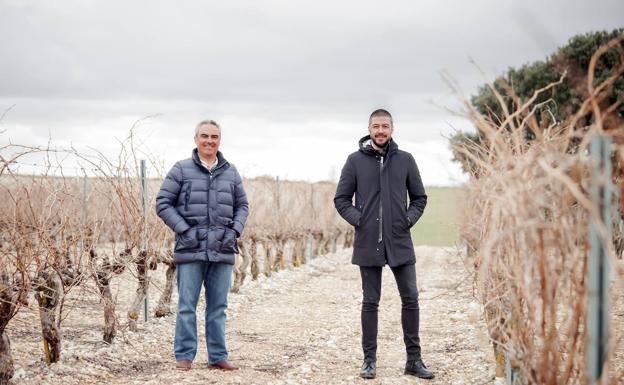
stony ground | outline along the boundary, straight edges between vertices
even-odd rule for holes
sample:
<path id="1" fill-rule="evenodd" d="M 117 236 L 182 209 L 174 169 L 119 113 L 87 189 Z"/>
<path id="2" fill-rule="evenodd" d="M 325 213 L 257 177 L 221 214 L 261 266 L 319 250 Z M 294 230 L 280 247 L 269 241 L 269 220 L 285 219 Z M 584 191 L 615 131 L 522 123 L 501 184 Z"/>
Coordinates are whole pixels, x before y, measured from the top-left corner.
<path id="1" fill-rule="evenodd" d="M 351 384 L 493 384 L 494 365 L 480 306 L 474 297 L 470 279 L 461 257 L 452 249 L 418 247 L 417 251 L 417 272 L 421 303 L 421 337 L 425 362 L 437 376 L 432 382 L 402 375 L 405 356 L 400 323 L 400 300 L 391 271 L 384 268 L 383 296 L 380 306 L 377 379 L 366 381 L 357 376 L 361 362 L 359 311 L 361 293 L 358 269 L 349 262 L 350 250 L 317 258 L 301 268 L 285 271 L 245 284 L 239 294 L 231 294 L 227 326 L 227 338 L 231 360 L 242 369 L 228 373 L 207 369 L 205 347 L 202 343 L 192 371 L 184 372 L 174 370 L 172 354 L 174 315 L 140 324 L 140 331 L 135 333 L 123 330 L 111 346 L 101 341 L 101 305 L 96 295 L 88 290 L 72 293 L 72 299 L 66 306 L 72 309 L 63 324 L 64 341 L 62 361 L 49 367 L 43 363 L 38 315 L 35 307 L 24 309 L 8 326 L 17 370 L 13 384 Z M 127 275 L 115 280 L 120 320 L 125 324 L 124 312 L 133 294 L 134 286 L 131 276 Z M 157 288 L 162 284 L 163 272 L 159 271 L 153 278 Z M 203 342 L 203 320 L 198 316 L 199 342 Z"/>

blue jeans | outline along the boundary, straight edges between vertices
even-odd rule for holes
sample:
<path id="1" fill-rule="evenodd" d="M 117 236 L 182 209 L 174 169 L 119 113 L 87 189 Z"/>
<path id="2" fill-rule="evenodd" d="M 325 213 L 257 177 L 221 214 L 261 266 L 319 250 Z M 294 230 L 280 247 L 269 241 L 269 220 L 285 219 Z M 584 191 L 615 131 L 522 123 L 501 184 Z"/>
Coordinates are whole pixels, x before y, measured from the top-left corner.
<path id="1" fill-rule="evenodd" d="M 177 264 L 178 301 L 175 332 L 174 351 L 176 360 L 194 360 L 197 350 L 197 340 L 196 309 L 202 284 L 204 285 L 206 306 L 205 313 L 205 337 L 210 365 L 228 358 L 227 348 L 225 342 L 225 326 L 227 303 L 227 297 L 230 287 L 233 266 L 228 264 L 207 262 Z"/>

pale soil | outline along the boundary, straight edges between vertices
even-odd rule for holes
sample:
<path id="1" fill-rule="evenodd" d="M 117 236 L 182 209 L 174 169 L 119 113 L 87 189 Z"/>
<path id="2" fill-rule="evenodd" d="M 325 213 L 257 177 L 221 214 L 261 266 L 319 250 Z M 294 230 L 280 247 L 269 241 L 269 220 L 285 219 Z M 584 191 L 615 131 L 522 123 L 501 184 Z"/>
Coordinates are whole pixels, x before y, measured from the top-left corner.
<path id="1" fill-rule="evenodd" d="M 245 284 L 239 294 L 230 294 L 227 328 L 227 338 L 231 360 L 242 369 L 228 373 L 206 369 L 207 356 L 203 339 L 203 318 L 198 316 L 200 346 L 193 370 L 186 372 L 174 371 L 172 349 L 175 317 L 151 318 L 136 334 L 124 330 L 110 346 L 101 341 L 102 325 L 101 306 L 96 295 L 84 290 L 72 294 L 81 300 L 72 303 L 74 308 L 64 323 L 64 344 L 61 362 L 48 367 L 43 363 L 38 314 L 35 307 L 25 309 L 8 325 L 17 371 L 13 384 L 324 384 L 493 384 L 494 363 L 481 308 L 473 295 L 472 284 L 461 257 L 452 249 L 417 247 L 416 251 L 421 313 L 421 338 L 425 363 L 437 376 L 432 382 L 402 375 L 405 357 L 400 322 L 400 300 L 391 271 L 384 268 L 383 298 L 380 307 L 377 379 L 367 381 L 357 378 L 361 362 L 359 309 L 361 293 L 358 268 L 350 264 L 350 250 L 314 259 L 301 268 L 286 271 Z M 126 275 L 115 279 L 119 303 L 118 314 L 125 325 L 125 312 L 134 292 L 133 277 Z M 164 273 L 160 270 L 152 277 L 159 288 L 162 284 Z M 151 305 L 155 305 L 158 294 L 156 289 L 152 289 Z"/>

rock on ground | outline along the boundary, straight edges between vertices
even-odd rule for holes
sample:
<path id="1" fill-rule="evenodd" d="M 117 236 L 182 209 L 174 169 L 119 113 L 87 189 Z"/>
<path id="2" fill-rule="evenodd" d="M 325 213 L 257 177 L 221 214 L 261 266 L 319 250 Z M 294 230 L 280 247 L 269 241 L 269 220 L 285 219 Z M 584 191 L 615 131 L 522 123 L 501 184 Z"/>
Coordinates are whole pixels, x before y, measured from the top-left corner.
<path id="1" fill-rule="evenodd" d="M 361 289 L 358 268 L 350 263 L 350 249 L 312 260 L 300 268 L 282 271 L 270 277 L 246 283 L 238 294 L 230 294 L 226 336 L 231 360 L 242 370 L 227 373 L 208 369 L 203 330 L 202 306 L 198 312 L 199 348 L 193 370 L 186 372 L 175 371 L 172 350 L 175 315 L 141 323 L 139 332 L 121 331 L 111 346 L 102 341 L 102 307 L 94 290 L 82 289 L 73 294 L 67 305 L 71 310 L 63 324 L 64 342 L 61 362 L 48 367 L 43 361 L 37 308 L 23 309 L 9 325 L 17 376 L 14 384 L 258 384 L 416 384 L 493 384 L 494 364 L 480 305 L 474 296 L 469 272 L 460 255 L 454 249 L 417 247 L 417 270 L 421 312 L 421 339 L 425 363 L 436 375 L 436 380 L 426 381 L 403 375 L 405 356 L 400 320 L 400 298 L 390 269 L 384 269 L 378 340 L 378 375 L 376 380 L 362 381 L 358 376 L 362 358 L 360 318 Z M 114 280 L 121 325 L 127 324 L 125 315 L 136 286 L 129 274 Z M 151 306 L 156 304 L 164 273 L 160 270 L 152 277 Z"/>

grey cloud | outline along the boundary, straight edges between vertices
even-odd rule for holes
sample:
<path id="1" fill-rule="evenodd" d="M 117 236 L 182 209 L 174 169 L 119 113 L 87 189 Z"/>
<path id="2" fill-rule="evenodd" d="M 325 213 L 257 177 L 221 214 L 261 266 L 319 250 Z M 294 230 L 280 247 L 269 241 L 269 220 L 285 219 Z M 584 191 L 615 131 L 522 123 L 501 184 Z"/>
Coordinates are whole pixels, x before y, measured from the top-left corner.
<path id="1" fill-rule="evenodd" d="M 198 120 L 208 117 L 222 121 L 233 136 L 227 138 L 234 154 L 261 156 L 261 149 L 280 143 L 313 143 L 315 147 L 334 140 L 336 151 L 355 148 L 357 138 L 366 133 L 366 119 L 372 108 L 387 107 L 395 114 L 397 138 L 410 143 L 438 143 L 437 151 L 446 146 L 442 137 L 457 128 L 466 129 L 470 126 L 429 102 L 458 109 L 458 103 L 440 77 L 440 70 L 452 75 L 469 95 L 485 80 L 469 61 L 472 57 L 490 78 L 513 66 L 544 58 L 574 34 L 621 27 L 624 4 L 621 0 L 599 0 L 506 1 L 490 0 L 421 2 L 417 1 L 297 1 L 287 0 L 253 1 L 123 1 L 71 0 L 60 2 L 29 0 L 0 0 L 0 110 L 15 104 L 0 126 L 26 130 L 17 137 L 44 143 L 50 134 L 65 144 L 71 141 L 114 148 L 114 137 L 122 137 L 134 121 L 148 115 L 161 114 L 146 126 L 158 148 L 177 156 L 187 153 L 192 141 L 185 136 Z M 297 154 L 309 160 L 317 154 L 316 148 L 302 148 Z M 347 154 L 333 154 L 326 164 L 338 165 Z M 313 170 L 317 174 L 327 174 L 327 170 Z"/>
<path id="2" fill-rule="evenodd" d="M 136 97 L 144 96 L 208 101 L 229 100 L 245 102 L 258 100 L 348 104 L 365 101 L 377 92 L 390 95 L 403 92 L 435 93 L 442 87 L 436 72 L 444 67 L 461 79 L 466 71 L 468 53 L 484 64 L 499 69 L 545 55 L 545 49 L 564 42 L 574 32 L 613 26 L 619 22 L 616 10 L 624 8 L 619 1 L 602 1 L 603 7 L 578 1 L 556 1 L 534 7 L 528 2 L 503 3 L 494 1 L 448 2 L 427 5 L 404 1 L 382 6 L 377 2 L 311 2 L 307 4 L 287 1 L 251 2 L 163 2 L 119 2 L 71 1 L 59 5 L 37 2 L 5 2 L 0 11 L 0 34 L 7 56 L 0 66 L 3 97 L 93 98 Z M 551 29 L 542 45 L 530 33 L 532 24 Z M 565 17 L 560 9 L 575 13 L 574 17 Z"/>

